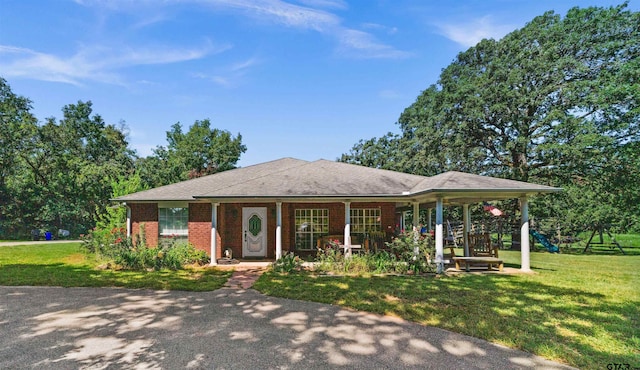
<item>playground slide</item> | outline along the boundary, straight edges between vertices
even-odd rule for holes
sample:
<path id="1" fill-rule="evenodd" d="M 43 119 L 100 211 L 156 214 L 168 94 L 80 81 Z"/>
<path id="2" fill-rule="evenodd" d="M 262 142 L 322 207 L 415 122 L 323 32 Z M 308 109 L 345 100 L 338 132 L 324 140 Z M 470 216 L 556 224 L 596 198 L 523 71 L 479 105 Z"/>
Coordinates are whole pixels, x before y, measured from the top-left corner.
<path id="1" fill-rule="evenodd" d="M 558 253 L 559 251 L 559 247 L 553 244 L 543 235 L 532 229 L 530 229 L 529 233 L 540 243 L 551 253 Z"/>

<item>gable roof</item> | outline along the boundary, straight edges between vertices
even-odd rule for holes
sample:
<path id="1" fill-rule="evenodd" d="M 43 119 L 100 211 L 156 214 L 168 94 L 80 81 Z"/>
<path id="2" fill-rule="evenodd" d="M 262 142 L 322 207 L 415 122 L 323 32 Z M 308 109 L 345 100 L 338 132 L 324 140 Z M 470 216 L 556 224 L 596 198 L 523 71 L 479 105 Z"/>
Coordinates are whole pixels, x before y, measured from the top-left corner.
<path id="1" fill-rule="evenodd" d="M 399 199 L 421 197 L 433 198 L 437 194 L 472 193 L 485 193 L 501 197 L 512 197 L 516 194 L 542 193 L 560 191 L 561 189 L 529 183 L 452 171 L 431 177 L 421 176 L 320 159 L 312 162 L 291 158 L 282 159 L 231 170 L 123 196 L 112 200 L 127 202 L 154 201 L 193 201 L 197 199 L 264 198 L 294 198 L 298 199 L 339 198 L 388 198 Z"/>

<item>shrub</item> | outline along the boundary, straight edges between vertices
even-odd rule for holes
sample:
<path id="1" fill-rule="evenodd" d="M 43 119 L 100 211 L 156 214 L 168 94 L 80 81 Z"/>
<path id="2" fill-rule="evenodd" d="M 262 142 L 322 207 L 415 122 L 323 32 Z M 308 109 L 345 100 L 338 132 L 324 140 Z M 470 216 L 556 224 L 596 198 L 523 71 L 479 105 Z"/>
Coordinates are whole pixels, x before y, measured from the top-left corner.
<path id="1" fill-rule="evenodd" d="M 126 237 L 126 229 L 115 228 L 108 231 L 94 229 L 87 235 L 82 237 L 82 247 L 86 253 L 94 254 L 100 258 L 110 261 L 122 269 L 139 270 L 151 269 L 158 270 L 165 268 L 174 270 L 181 269 L 184 265 L 195 264 L 203 265 L 209 262 L 209 258 L 205 252 L 197 249 L 186 241 L 170 240 L 155 248 L 150 248 L 139 242 L 134 245 L 131 238 Z M 140 235 L 137 240 L 144 240 L 144 235 Z"/>
<path id="2" fill-rule="evenodd" d="M 280 259 L 276 260 L 271 266 L 272 271 L 276 272 L 285 273 L 289 273 L 301 270 L 303 262 L 302 259 L 291 252 L 285 252 Z"/>
<path id="3" fill-rule="evenodd" d="M 374 253 L 367 252 L 362 254 L 355 254 L 346 258 L 338 241 L 329 241 L 326 245 L 319 247 L 316 256 L 315 270 L 325 272 L 356 274 L 379 273 L 389 273 L 393 272 L 404 274 L 410 271 L 415 274 L 435 271 L 435 266 L 429 262 L 435 246 L 431 237 L 423 237 L 418 234 L 407 233 L 400 235 L 386 244 L 390 251 L 381 250 Z"/>
<path id="4" fill-rule="evenodd" d="M 403 273 L 398 269 L 404 270 L 406 265 L 406 270 L 416 273 L 431 272 L 435 271 L 435 267 L 430 261 L 434 251 L 434 244 L 433 239 L 429 236 L 422 236 L 416 232 L 410 232 L 401 234 L 386 244 L 392 251 L 395 255 L 398 261 L 403 262 L 396 267 L 396 272 Z"/>

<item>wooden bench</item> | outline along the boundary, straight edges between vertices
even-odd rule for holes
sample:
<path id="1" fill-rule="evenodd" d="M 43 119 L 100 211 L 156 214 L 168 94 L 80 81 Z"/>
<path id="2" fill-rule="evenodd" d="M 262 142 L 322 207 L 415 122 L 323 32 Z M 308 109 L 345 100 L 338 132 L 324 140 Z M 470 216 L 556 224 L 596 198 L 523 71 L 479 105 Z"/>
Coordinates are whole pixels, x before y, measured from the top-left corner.
<path id="1" fill-rule="evenodd" d="M 452 261 L 456 262 L 455 263 L 456 270 L 461 270 L 461 265 L 463 265 L 467 271 L 470 265 L 479 264 L 488 264 L 488 270 L 491 270 L 494 265 L 496 266 L 501 273 L 503 270 L 503 260 L 496 257 L 452 257 Z"/>

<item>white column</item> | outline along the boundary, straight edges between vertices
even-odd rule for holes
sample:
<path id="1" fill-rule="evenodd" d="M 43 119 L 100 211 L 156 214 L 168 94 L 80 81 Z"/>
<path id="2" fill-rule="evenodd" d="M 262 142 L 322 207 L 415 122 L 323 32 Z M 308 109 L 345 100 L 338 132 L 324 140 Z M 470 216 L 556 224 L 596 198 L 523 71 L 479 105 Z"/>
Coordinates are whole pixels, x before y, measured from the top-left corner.
<path id="1" fill-rule="evenodd" d="M 430 208 L 428 208 L 427 221 L 427 231 L 431 231 L 432 229 L 432 209 Z"/>
<path id="2" fill-rule="evenodd" d="M 275 235 L 276 244 L 275 249 L 276 247 L 276 261 L 282 257 L 282 233 L 281 229 L 282 225 L 282 202 L 276 202 L 276 237 Z"/>
<path id="3" fill-rule="evenodd" d="M 131 238 L 131 209 L 127 204 L 126 206 L 126 236 L 129 238 Z"/>
<path id="4" fill-rule="evenodd" d="M 211 260 L 210 265 L 213 266 L 217 265 L 217 257 L 216 259 L 217 253 L 217 214 L 219 203 L 212 203 L 211 224 L 211 239 L 210 243 L 211 249 L 210 254 L 211 252 Z"/>
<path id="5" fill-rule="evenodd" d="M 350 216 L 350 202 L 346 201 L 345 203 L 344 201 L 345 209 L 345 219 L 344 236 L 345 256 L 350 258 L 351 254 L 351 248 L 350 225 L 351 221 Z"/>
<path id="6" fill-rule="evenodd" d="M 521 206 L 521 266 L 521 271 L 526 272 L 531 271 L 530 266 L 530 248 L 529 239 L 530 241 L 529 232 L 529 219 L 528 200 L 526 195 L 520 198 Z"/>
<path id="7" fill-rule="evenodd" d="M 437 198 L 436 205 L 436 222 L 435 235 L 436 255 L 437 273 L 442 273 L 444 269 L 443 254 L 444 247 L 443 242 L 443 202 L 442 198 Z"/>
<path id="8" fill-rule="evenodd" d="M 419 252 L 419 248 L 417 245 L 419 238 L 420 233 L 419 220 L 419 202 L 413 202 L 413 236 L 415 245 L 414 248 L 413 252 L 414 256 L 414 260 L 418 256 Z"/>
<path id="9" fill-rule="evenodd" d="M 413 229 L 415 230 L 417 229 L 419 233 L 419 202 L 414 202 L 412 203 L 413 209 L 413 221 L 412 219 L 413 225 Z"/>
<path id="10" fill-rule="evenodd" d="M 469 257 L 469 240 L 470 222 L 470 218 L 469 205 L 467 204 L 463 204 L 463 237 L 464 251 L 464 255 L 465 257 Z"/>

